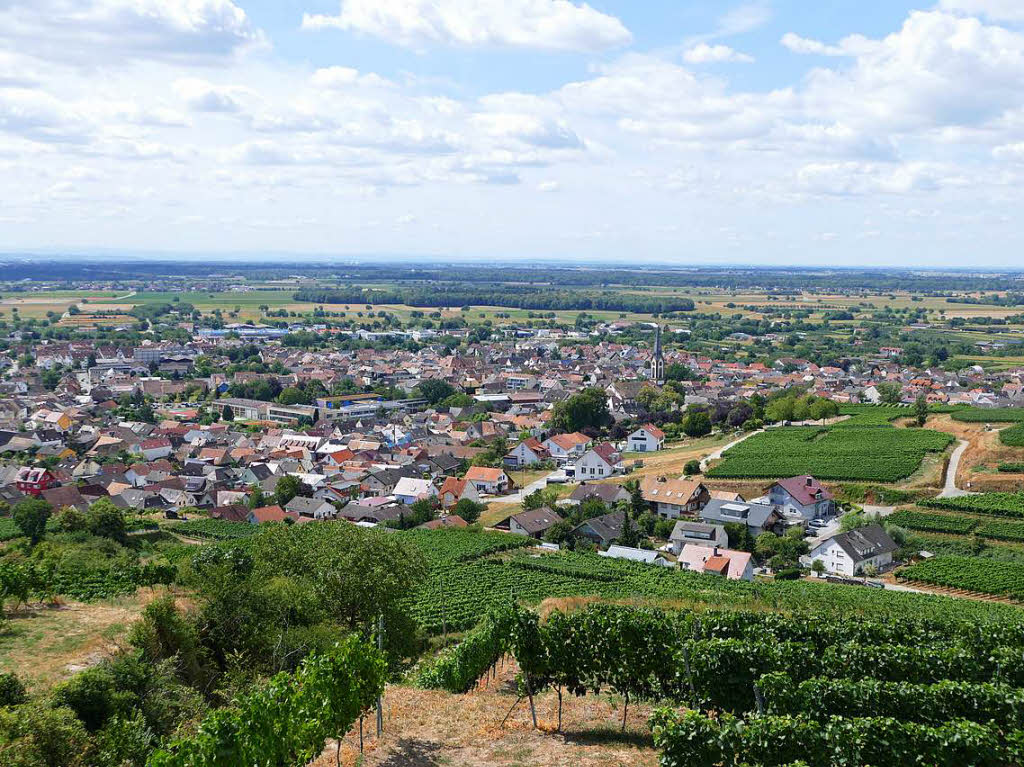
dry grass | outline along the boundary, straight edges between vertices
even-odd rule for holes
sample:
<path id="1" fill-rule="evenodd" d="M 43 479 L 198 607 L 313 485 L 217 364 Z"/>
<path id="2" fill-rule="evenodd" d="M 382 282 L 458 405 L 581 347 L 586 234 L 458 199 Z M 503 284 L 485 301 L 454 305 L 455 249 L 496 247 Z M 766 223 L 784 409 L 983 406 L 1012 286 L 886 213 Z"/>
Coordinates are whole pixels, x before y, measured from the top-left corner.
<path id="1" fill-rule="evenodd" d="M 140 590 L 136 595 L 93 603 L 70 602 L 65 604 L 27 606 L 8 614 L 7 624 L 0 634 L 0 671 L 15 671 L 32 691 L 44 690 L 108 656 L 122 644 L 130 625 L 138 618 L 146 604 L 154 597 L 151 590 Z"/>
<path id="2" fill-rule="evenodd" d="M 564 696 L 562 732 L 557 732 L 557 695 L 549 690 L 535 697 L 539 729 L 533 730 L 527 700 L 519 701 L 503 727 L 502 720 L 518 698 L 513 689 L 514 664 L 507 665 L 484 686 L 463 696 L 396 685 L 388 688 L 384 700 L 384 734 L 377 741 L 372 716 L 364 722 L 364 752 L 360 762 L 358 728 L 343 739 L 340 762 L 348 767 L 432 767 L 446 764 L 461 767 L 654 767 L 658 762 L 647 725 L 651 707 L 630 705 L 624 733 L 620 730 L 623 710 L 621 700 L 607 696 L 576 698 Z M 312 767 L 332 767 L 335 763 L 335 746 L 332 742 Z"/>

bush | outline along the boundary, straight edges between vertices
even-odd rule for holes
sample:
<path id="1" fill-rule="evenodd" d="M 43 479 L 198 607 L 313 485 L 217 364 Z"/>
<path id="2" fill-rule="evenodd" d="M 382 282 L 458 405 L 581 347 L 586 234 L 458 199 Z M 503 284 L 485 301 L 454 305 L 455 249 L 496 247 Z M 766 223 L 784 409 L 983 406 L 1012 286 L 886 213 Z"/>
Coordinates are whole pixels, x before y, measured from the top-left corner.
<path id="1" fill-rule="evenodd" d="M 699 475 L 701 471 L 700 461 L 695 459 L 686 462 L 684 466 L 684 474 L 689 475 Z"/>
<path id="2" fill-rule="evenodd" d="M 20 705 L 27 700 L 27 693 L 24 685 L 15 673 L 0 673 L 0 707 Z"/>

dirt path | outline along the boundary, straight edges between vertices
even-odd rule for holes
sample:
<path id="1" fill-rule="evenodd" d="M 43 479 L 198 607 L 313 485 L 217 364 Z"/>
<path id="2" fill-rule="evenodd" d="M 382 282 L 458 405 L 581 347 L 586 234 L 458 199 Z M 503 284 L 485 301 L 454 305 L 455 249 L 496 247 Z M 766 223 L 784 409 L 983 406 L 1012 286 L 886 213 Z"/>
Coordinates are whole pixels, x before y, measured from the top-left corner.
<path id="1" fill-rule="evenodd" d="M 763 428 L 747 433 L 723 446 L 710 454 L 701 460 L 700 465 L 701 471 L 704 472 L 707 470 L 709 461 L 720 459 L 725 451 L 737 445 L 756 434 L 763 432 Z"/>
<path id="2" fill-rule="evenodd" d="M 384 734 L 378 742 L 372 716 L 364 722 L 364 752 L 360 763 L 358 727 L 343 740 L 340 763 L 350 767 L 433 767 L 443 765 L 462 767 L 652 767 L 659 764 L 647 725 L 650 707 L 630 705 L 625 732 L 621 732 L 622 703 L 607 696 L 573 697 L 565 694 L 563 704 L 563 732 L 555 732 L 557 720 L 557 694 L 549 691 L 535 697 L 540 730 L 533 730 L 527 700 L 520 701 L 503 727 L 500 722 L 519 697 L 513 692 L 513 666 L 509 665 L 486 686 L 462 696 L 399 685 L 389 686 L 384 699 Z M 324 754 L 310 767 L 333 767 L 335 763 L 335 744 L 330 742 Z"/>
<path id="3" fill-rule="evenodd" d="M 961 460 L 970 443 L 965 440 L 959 440 L 957 446 L 952 453 L 948 465 L 945 477 L 944 488 L 938 497 L 944 498 L 961 496 L 971 494 L 966 491 L 957 488 L 956 484 L 956 480 Z"/>

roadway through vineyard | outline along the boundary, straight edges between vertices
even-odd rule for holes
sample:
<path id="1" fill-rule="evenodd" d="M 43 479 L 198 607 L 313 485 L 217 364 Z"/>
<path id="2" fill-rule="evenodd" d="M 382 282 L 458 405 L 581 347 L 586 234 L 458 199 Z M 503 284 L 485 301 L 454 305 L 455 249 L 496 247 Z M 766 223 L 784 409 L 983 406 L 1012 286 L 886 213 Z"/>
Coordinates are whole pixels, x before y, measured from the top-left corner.
<path id="1" fill-rule="evenodd" d="M 514 690 L 514 676 L 517 668 L 511 659 L 498 669 L 498 676 L 463 696 L 402 685 L 390 685 L 384 698 L 385 726 L 384 736 L 377 742 L 372 717 L 364 721 L 364 751 L 362 767 L 432 767 L 446 765 L 461 767 L 525 767 L 529 765 L 571 765 L 581 767 L 654 767 L 659 763 L 648 725 L 650 706 L 630 704 L 625 734 L 620 731 L 622 712 L 621 700 L 608 696 L 575 698 L 565 695 L 562 733 L 554 732 L 557 718 L 557 695 L 549 691 L 535 696 L 539 730 L 533 730 L 529 707 L 525 698 L 516 705 L 503 727 L 502 721 L 518 698 Z M 359 765 L 359 738 L 357 728 L 344 739 L 340 762 L 347 767 Z M 321 757 L 310 767 L 335 767 L 335 744 L 331 742 Z"/>

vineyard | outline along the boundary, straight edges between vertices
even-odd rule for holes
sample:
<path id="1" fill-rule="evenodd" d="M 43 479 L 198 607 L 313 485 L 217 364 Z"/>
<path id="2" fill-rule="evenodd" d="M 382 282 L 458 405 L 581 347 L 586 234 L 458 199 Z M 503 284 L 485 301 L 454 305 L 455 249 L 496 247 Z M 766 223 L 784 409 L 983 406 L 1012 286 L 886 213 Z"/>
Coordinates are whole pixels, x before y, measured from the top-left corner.
<path id="1" fill-rule="evenodd" d="M 651 720 L 652 734 L 666 767 L 726 765 L 849 764 L 895 765 L 914 764 L 1012 764 L 1024 757 L 1024 669 L 1020 669 L 1024 628 L 1019 616 L 980 627 L 970 620 L 909 617 L 897 624 L 844 615 L 784 616 L 770 613 L 684 610 L 672 612 L 648 608 L 595 605 L 572 613 L 554 612 L 543 623 L 533 612 L 509 606 L 492 614 L 465 642 L 450 650 L 420 676 L 419 683 L 461 693 L 509 651 L 521 668 L 522 692 L 534 710 L 534 697 L 545 688 L 557 692 L 559 729 L 565 693 L 578 697 L 612 691 L 623 699 L 623 725 L 631 701 L 671 702 L 674 707 L 658 709 Z"/>
<path id="2" fill-rule="evenodd" d="M 997 468 L 1000 473 L 1024 473 L 1024 463 L 1000 463 Z M 1021 446 L 1024 446 L 1024 431 L 1022 431 L 1021 437 L 1022 441 Z"/>
<path id="3" fill-rule="evenodd" d="M 1024 600 L 1024 563 L 989 560 L 970 557 L 944 556 L 918 563 L 898 570 L 897 577 L 902 580 L 916 581 L 933 585 L 1009 597 L 1019 601 Z"/>
<path id="4" fill-rule="evenodd" d="M 890 515 L 887 521 L 898 526 L 921 531 L 963 535 L 971 532 L 978 525 L 978 520 L 970 517 L 904 510 L 900 510 Z"/>
<path id="5" fill-rule="evenodd" d="M 1000 430 L 999 434 L 999 438 L 1002 444 L 1011 447 L 1024 447 L 1024 422 L 1015 426 Z"/>
<path id="6" fill-rule="evenodd" d="M 583 553 L 566 552 L 539 555 L 521 549 L 529 542 L 523 537 L 499 533 L 475 533 L 463 531 L 412 531 L 400 534 L 424 550 L 431 562 L 430 576 L 408 599 L 408 612 L 429 634 L 470 630 L 491 610 L 506 606 L 510 600 L 535 605 L 550 597 L 588 596 L 685 602 L 721 607 L 772 609 L 792 611 L 841 611 L 845 613 L 888 617 L 898 621 L 912 615 L 963 616 L 975 613 L 979 619 L 987 620 L 992 610 L 1015 609 L 976 602 L 955 602 L 941 597 L 850 588 L 807 580 L 770 582 L 733 581 L 699 573 L 660 568 Z"/>
<path id="7" fill-rule="evenodd" d="M 948 498 L 938 498 L 922 501 L 920 505 L 932 508 L 977 513 L 995 516 L 1002 516 L 1020 518 L 1024 518 L 1024 493 L 991 492 Z"/>
<path id="8" fill-rule="evenodd" d="M 974 407 L 952 411 L 952 418 L 958 421 L 972 423 L 1013 423 L 1024 422 L 1024 408 L 975 408 Z"/>
<path id="9" fill-rule="evenodd" d="M 708 477 L 723 478 L 770 478 L 808 474 L 824 479 L 896 482 L 914 473 L 920 466 L 927 453 L 944 451 L 953 439 L 950 435 L 930 430 L 893 427 L 878 416 L 884 423 L 865 423 L 868 413 L 826 428 L 809 426 L 772 428 L 745 440 L 726 451 L 721 462 L 706 472 Z"/>

